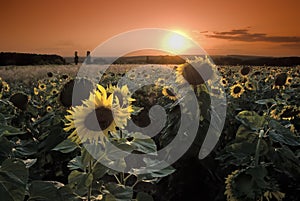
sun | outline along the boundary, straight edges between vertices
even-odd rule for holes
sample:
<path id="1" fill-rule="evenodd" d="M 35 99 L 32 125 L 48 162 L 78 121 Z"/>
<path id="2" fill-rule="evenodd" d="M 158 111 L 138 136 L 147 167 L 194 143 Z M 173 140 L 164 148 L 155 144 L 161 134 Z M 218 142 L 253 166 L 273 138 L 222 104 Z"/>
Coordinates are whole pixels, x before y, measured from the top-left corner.
<path id="1" fill-rule="evenodd" d="M 191 47 L 191 42 L 189 38 L 188 38 L 186 34 L 180 31 L 174 31 L 166 36 L 163 40 L 163 49 L 174 54 L 181 54 Z"/>

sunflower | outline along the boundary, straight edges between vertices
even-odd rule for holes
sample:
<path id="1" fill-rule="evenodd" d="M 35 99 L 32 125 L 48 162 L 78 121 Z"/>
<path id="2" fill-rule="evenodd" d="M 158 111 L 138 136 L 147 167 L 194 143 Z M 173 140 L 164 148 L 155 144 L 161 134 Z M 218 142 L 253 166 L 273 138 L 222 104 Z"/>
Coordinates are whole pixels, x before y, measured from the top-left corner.
<path id="1" fill-rule="evenodd" d="M 131 98 L 129 90 L 127 86 L 125 85 L 121 87 L 121 88 L 110 85 L 107 91 L 110 91 L 113 95 L 113 103 L 119 104 L 121 108 L 124 108 L 130 106 L 133 101 L 135 101 L 135 99 Z"/>
<path id="2" fill-rule="evenodd" d="M 93 84 L 90 80 L 82 78 L 77 78 L 79 79 L 73 79 L 69 81 L 65 84 L 60 92 L 59 97 L 59 101 L 64 107 L 68 107 L 80 105 L 82 104 L 82 100 L 87 99 L 89 98 L 90 92 L 91 92 L 93 88 Z M 75 97 L 73 97 L 73 90 L 75 83 L 76 85 L 77 93 Z"/>
<path id="3" fill-rule="evenodd" d="M 34 95 L 38 95 L 39 94 L 39 90 L 35 87 L 34 88 Z"/>
<path id="4" fill-rule="evenodd" d="M 242 77 L 246 77 L 250 75 L 251 69 L 249 66 L 244 66 L 246 67 L 241 68 L 239 72 Z"/>
<path id="5" fill-rule="evenodd" d="M 292 77 L 288 76 L 286 80 L 286 81 L 285 85 L 289 85 L 288 86 L 292 84 L 292 79 L 293 81 Z"/>
<path id="6" fill-rule="evenodd" d="M 228 84 L 228 82 L 226 78 L 222 78 L 221 81 L 221 83 L 225 88 Z"/>
<path id="7" fill-rule="evenodd" d="M 57 89 L 53 88 L 50 93 L 52 94 L 50 95 L 54 95 L 58 94 L 59 91 Z"/>
<path id="8" fill-rule="evenodd" d="M 287 105 L 283 107 L 282 111 L 278 114 L 279 118 L 283 119 L 284 120 L 291 120 L 295 118 L 296 116 L 300 116 L 300 111 L 298 107 L 296 106 Z"/>
<path id="9" fill-rule="evenodd" d="M 187 63 L 179 65 L 176 69 L 176 70 L 178 77 L 177 81 L 182 82 L 182 79 L 178 76 L 180 75 L 184 76 L 183 77 L 189 84 L 194 85 L 198 85 L 202 84 L 206 81 L 213 77 L 214 72 L 212 68 L 209 63 L 194 63 L 194 65 L 191 65 L 193 64 L 187 62 Z"/>
<path id="10" fill-rule="evenodd" d="M 45 91 L 46 89 L 46 85 L 43 83 L 39 83 L 38 87 L 40 91 Z"/>
<path id="11" fill-rule="evenodd" d="M 273 89 L 275 88 L 279 88 L 278 89 L 282 87 L 284 88 L 284 86 L 286 83 L 288 76 L 286 73 L 281 73 L 276 76 L 274 84 Z"/>
<path id="12" fill-rule="evenodd" d="M 53 110 L 54 109 L 50 106 L 47 106 L 46 109 L 47 112 L 52 112 Z"/>
<path id="13" fill-rule="evenodd" d="M 230 95 L 235 98 L 239 98 L 244 92 L 245 90 L 241 84 L 238 83 L 230 87 Z"/>
<path id="14" fill-rule="evenodd" d="M 169 99 L 174 101 L 178 99 L 177 98 L 175 94 L 174 94 L 170 88 L 171 87 L 163 87 L 162 92 L 163 95 L 169 98 Z"/>
<path id="15" fill-rule="evenodd" d="M 98 90 L 96 90 L 92 93 L 90 95 L 88 100 L 83 101 L 83 105 L 81 105 L 74 107 L 70 110 L 66 110 L 71 114 L 66 116 L 66 119 L 69 121 L 64 129 L 66 131 L 74 130 L 69 137 L 71 140 L 77 143 L 86 142 L 98 144 L 100 142 L 105 143 L 105 135 L 107 138 L 110 132 L 112 134 L 116 132 L 116 126 L 123 129 L 127 124 L 127 119 L 130 119 L 130 115 L 133 110 L 131 106 L 123 107 L 120 105 L 120 101 L 113 101 L 114 93 L 107 95 L 107 91 L 101 85 L 97 85 Z"/>
<path id="16" fill-rule="evenodd" d="M 269 192 L 271 191 L 268 191 L 264 192 L 263 196 L 261 196 L 261 200 L 263 200 L 263 197 L 266 198 L 267 201 L 274 200 L 271 198 L 274 198 L 278 201 L 283 201 L 281 200 L 285 197 L 285 193 L 283 193 L 279 191 L 275 191 Z"/>
<path id="17" fill-rule="evenodd" d="M 234 195 L 234 193 L 232 187 L 232 183 L 234 179 L 239 172 L 239 170 L 237 170 L 233 171 L 230 175 L 228 175 L 225 181 L 225 191 L 224 195 L 225 194 L 227 198 L 227 201 L 239 201 Z"/>
<path id="18" fill-rule="evenodd" d="M 257 88 L 255 83 L 249 80 L 247 80 L 245 84 L 245 88 L 249 90 L 256 90 Z"/>
<path id="19" fill-rule="evenodd" d="M 13 105 L 21 110 L 26 110 L 28 104 L 29 98 L 30 97 L 25 94 L 21 92 L 18 92 L 16 93 L 11 96 L 10 95 L 9 101 L 13 103 Z"/>
<path id="20" fill-rule="evenodd" d="M 53 77 L 53 73 L 51 72 L 47 72 L 47 76 L 49 77 Z"/>
<path id="21" fill-rule="evenodd" d="M 10 88 L 7 82 L 3 81 L 2 82 L 2 88 L 4 92 L 9 92 Z"/>

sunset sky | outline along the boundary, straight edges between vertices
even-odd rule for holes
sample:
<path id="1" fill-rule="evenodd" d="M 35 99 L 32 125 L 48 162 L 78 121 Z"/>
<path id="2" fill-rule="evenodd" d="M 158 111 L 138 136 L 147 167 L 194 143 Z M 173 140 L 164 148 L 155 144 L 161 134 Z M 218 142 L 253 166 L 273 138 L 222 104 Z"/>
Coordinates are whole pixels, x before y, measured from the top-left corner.
<path id="1" fill-rule="evenodd" d="M 159 28 L 182 31 L 197 42 L 211 55 L 225 55 L 232 54 L 278 56 L 300 56 L 300 0 L 288 0 L 284 1 L 276 0 L 197 0 L 155 0 L 151 1 L 139 0 L 74 0 L 70 1 L 54 0 L 11 0 L 1 2 L 0 13 L 1 30 L 0 35 L 0 52 L 22 52 L 56 54 L 64 56 L 73 56 L 75 50 L 79 51 L 79 56 L 85 56 L 87 50 L 91 51 L 106 40 L 118 34 L 135 29 L 148 28 Z"/>

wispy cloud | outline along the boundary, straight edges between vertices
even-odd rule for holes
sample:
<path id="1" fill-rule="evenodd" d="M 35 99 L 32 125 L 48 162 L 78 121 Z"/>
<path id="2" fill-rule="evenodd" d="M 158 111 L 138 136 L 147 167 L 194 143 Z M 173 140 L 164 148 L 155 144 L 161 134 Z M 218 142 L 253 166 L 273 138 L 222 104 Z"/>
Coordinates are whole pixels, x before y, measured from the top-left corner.
<path id="1" fill-rule="evenodd" d="M 233 29 L 233 30 L 221 32 L 213 32 L 209 34 L 204 35 L 209 38 L 225 39 L 228 40 L 233 41 L 252 42 L 262 42 L 281 43 L 291 43 L 296 44 L 300 43 L 300 36 L 275 36 L 269 35 L 265 33 L 251 33 L 250 34 L 249 29 Z"/>

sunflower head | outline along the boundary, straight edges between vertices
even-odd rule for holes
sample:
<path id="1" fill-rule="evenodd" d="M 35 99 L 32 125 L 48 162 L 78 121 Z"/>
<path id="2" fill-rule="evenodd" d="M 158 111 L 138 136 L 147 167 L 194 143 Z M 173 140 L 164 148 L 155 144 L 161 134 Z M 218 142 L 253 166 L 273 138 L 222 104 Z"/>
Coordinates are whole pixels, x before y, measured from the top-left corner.
<path id="1" fill-rule="evenodd" d="M 90 94 L 89 99 L 83 101 L 83 105 L 72 107 L 72 109 L 67 111 L 71 114 L 66 116 L 66 119 L 69 121 L 66 125 L 65 131 L 74 130 L 69 137 L 71 140 L 79 144 L 80 143 L 85 142 L 98 144 L 99 143 L 105 144 L 106 138 L 111 134 L 113 135 L 116 131 L 116 127 L 120 128 L 124 128 L 127 124 L 127 119 L 130 119 L 131 112 L 133 112 L 130 102 L 128 98 L 123 99 L 123 101 L 128 101 L 128 105 L 120 104 L 119 97 L 113 102 L 114 91 L 108 95 L 104 87 L 100 85 L 97 85 L 97 90 Z M 116 91 L 122 92 L 122 88 L 120 89 L 116 87 Z M 126 91 L 123 87 L 123 92 Z"/>
<path id="2" fill-rule="evenodd" d="M 187 63 L 179 65 L 176 69 L 177 73 L 177 75 L 182 75 L 189 84 L 194 85 L 198 85 L 202 84 L 213 76 L 214 72 L 211 66 L 207 63 L 194 63 L 192 66 L 192 64 L 187 62 Z"/>
<path id="3" fill-rule="evenodd" d="M 46 109 L 47 112 L 52 112 L 53 110 L 54 109 L 50 106 L 47 106 Z"/>
<path id="4" fill-rule="evenodd" d="M 222 78 L 221 81 L 221 83 L 225 88 L 228 84 L 228 82 L 226 78 Z"/>
<path id="5" fill-rule="evenodd" d="M 51 72 L 47 72 L 47 76 L 50 78 L 53 77 L 53 73 Z"/>
<path id="6" fill-rule="evenodd" d="M 247 80 L 245 84 L 245 88 L 249 90 L 256 90 L 257 88 L 256 89 L 256 84 L 253 82 L 249 80 Z"/>
<path id="7" fill-rule="evenodd" d="M 288 77 L 286 73 L 281 73 L 277 75 L 275 79 L 274 86 L 274 87 L 278 88 L 284 86 L 286 83 L 286 81 Z"/>
<path id="8" fill-rule="evenodd" d="M 68 107 L 80 105 L 82 104 L 82 100 L 89 98 L 90 93 L 93 89 L 93 83 L 87 79 L 81 78 L 82 79 L 71 80 L 64 85 L 60 93 L 59 98 L 60 102 L 63 106 Z M 77 96 L 73 98 L 73 90 L 75 83 L 76 85 Z"/>
<path id="9" fill-rule="evenodd" d="M 10 88 L 9 84 L 7 82 L 3 81 L 2 82 L 2 88 L 4 92 L 9 92 Z"/>
<path id="10" fill-rule="evenodd" d="M 252 69 L 248 66 L 244 66 L 244 67 L 240 69 L 240 72 L 241 76 L 246 77 L 250 74 L 251 70 Z"/>
<path id="11" fill-rule="evenodd" d="M 245 91 L 242 85 L 238 83 L 230 87 L 230 95 L 235 98 L 239 98 L 244 92 Z"/>
<path id="12" fill-rule="evenodd" d="M 174 93 L 173 91 L 172 93 L 172 89 L 168 87 L 163 87 L 162 92 L 163 95 L 169 98 L 169 99 L 174 101 L 178 99 L 177 98 L 175 94 Z"/>
<path id="13" fill-rule="evenodd" d="M 10 95 L 9 101 L 13 103 L 13 105 L 21 110 L 26 110 L 29 99 L 29 98 L 26 94 L 19 92 L 16 93 L 11 96 Z"/>
<path id="14" fill-rule="evenodd" d="M 47 87 L 46 84 L 42 83 L 39 83 L 38 87 L 40 91 L 45 91 Z"/>

